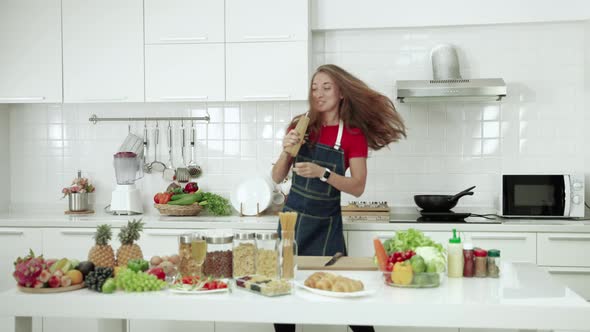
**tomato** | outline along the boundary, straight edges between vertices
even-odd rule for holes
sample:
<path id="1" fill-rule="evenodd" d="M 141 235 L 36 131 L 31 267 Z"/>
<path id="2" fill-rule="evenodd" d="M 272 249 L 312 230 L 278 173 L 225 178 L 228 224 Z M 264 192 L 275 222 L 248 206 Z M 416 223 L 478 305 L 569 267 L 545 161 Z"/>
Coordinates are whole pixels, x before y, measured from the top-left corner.
<path id="1" fill-rule="evenodd" d="M 157 204 L 161 203 L 160 202 L 159 200 L 160 198 L 160 193 L 156 193 L 153 198 L 154 202 Z"/>
<path id="2" fill-rule="evenodd" d="M 394 263 L 393 262 L 389 262 L 386 267 L 386 269 L 389 273 L 390 272 L 393 270 Z"/>
<path id="3" fill-rule="evenodd" d="M 225 283 L 221 281 L 220 281 L 217 286 L 218 289 L 223 289 L 228 287 L 229 286 Z"/>

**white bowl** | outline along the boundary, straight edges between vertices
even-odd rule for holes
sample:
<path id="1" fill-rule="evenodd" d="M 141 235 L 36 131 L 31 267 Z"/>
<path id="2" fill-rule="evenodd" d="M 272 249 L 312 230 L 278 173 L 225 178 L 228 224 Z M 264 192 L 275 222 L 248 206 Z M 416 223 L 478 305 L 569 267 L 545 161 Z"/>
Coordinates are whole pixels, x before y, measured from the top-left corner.
<path id="1" fill-rule="evenodd" d="M 262 177 L 254 177 L 243 181 L 231 193 L 230 201 L 232 205 L 237 211 L 246 216 L 254 216 L 258 213 L 261 213 L 271 205 L 272 187 L 269 182 Z"/>

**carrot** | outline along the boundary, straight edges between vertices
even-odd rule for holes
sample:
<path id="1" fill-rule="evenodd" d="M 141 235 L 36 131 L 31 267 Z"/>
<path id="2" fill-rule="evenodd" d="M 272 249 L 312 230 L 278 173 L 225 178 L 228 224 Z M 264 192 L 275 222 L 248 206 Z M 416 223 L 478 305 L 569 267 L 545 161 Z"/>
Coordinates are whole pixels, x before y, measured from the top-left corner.
<path id="1" fill-rule="evenodd" d="M 375 255 L 376 257 L 381 271 L 385 271 L 386 269 L 387 260 L 388 256 L 387 255 L 384 247 L 382 243 L 379 238 L 374 238 L 373 243 L 374 243 Z"/>

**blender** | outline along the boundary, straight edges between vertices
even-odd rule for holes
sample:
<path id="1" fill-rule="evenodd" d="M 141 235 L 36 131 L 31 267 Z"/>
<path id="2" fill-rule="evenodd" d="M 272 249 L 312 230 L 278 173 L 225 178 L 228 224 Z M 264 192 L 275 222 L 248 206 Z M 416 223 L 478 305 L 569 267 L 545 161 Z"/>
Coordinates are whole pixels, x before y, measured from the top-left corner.
<path id="1" fill-rule="evenodd" d="M 135 181 L 143 177 L 143 172 L 142 161 L 135 152 L 119 152 L 114 155 L 114 165 L 117 184 L 116 188 L 112 193 L 110 209 L 114 214 L 122 215 L 141 214 L 143 211 L 140 191 L 136 188 Z"/>

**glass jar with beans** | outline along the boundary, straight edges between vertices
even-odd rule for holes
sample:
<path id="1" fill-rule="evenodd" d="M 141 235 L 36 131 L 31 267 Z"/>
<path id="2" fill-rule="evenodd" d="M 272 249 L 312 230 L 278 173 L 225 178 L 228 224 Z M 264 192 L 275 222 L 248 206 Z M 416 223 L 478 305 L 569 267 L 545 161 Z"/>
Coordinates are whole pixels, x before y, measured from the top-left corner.
<path id="1" fill-rule="evenodd" d="M 255 264 L 256 250 L 255 233 L 248 231 L 237 231 L 234 233 L 233 244 L 233 277 L 236 278 L 251 275 L 255 273 Z"/>
<path id="2" fill-rule="evenodd" d="M 233 234 L 223 233 L 214 233 L 205 235 L 205 239 L 207 244 L 207 253 L 203 267 L 203 275 L 208 277 L 221 278 L 232 278 L 233 263 L 232 244 L 234 238 Z"/>

